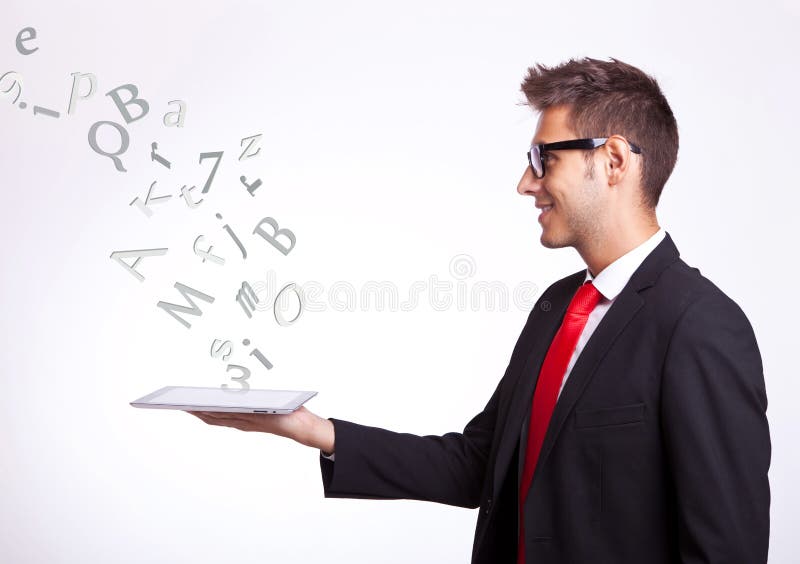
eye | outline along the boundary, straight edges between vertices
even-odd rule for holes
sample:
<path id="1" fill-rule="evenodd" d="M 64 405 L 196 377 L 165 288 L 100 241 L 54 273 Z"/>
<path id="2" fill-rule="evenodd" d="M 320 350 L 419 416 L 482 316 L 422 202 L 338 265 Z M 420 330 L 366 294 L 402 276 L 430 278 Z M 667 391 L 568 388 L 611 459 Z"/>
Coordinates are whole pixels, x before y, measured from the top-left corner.
<path id="1" fill-rule="evenodd" d="M 552 156 L 550 153 L 546 152 L 545 152 L 543 153 L 542 153 L 541 157 L 543 161 L 548 162 L 552 160 Z"/>

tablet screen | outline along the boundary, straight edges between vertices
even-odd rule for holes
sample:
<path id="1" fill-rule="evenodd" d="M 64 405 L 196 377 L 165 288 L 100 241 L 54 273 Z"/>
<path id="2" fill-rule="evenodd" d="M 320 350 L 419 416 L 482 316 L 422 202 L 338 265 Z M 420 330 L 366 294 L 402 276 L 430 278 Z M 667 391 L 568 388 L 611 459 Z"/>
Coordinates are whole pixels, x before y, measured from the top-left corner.
<path id="1" fill-rule="evenodd" d="M 159 394 L 150 397 L 146 403 L 155 404 L 184 405 L 188 407 L 199 406 L 236 407 L 256 409 L 268 408 L 281 409 L 288 405 L 293 407 L 301 398 L 308 396 L 307 392 L 281 390 L 227 390 L 219 388 L 185 387 L 172 387 Z"/>

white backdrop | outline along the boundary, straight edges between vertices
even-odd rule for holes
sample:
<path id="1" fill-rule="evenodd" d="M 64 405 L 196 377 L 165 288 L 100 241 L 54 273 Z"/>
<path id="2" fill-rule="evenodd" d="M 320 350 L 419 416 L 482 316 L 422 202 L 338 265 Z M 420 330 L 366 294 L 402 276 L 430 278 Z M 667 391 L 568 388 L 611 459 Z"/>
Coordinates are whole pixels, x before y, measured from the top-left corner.
<path id="1" fill-rule="evenodd" d="M 797 67 L 799 10 L 790 0 L 751 3 L 653 2 L 473 2 L 141 2 L 116 6 L 95 0 L 73 3 L 4 0 L 0 20 L 0 73 L 18 72 L 21 95 L 0 97 L 0 238 L 2 242 L 0 448 L 0 561 L 19 563 L 314 562 L 468 562 L 477 511 L 421 502 L 323 499 L 317 452 L 282 438 L 209 426 L 182 412 L 133 409 L 128 402 L 162 385 L 216 386 L 231 381 L 227 363 L 249 366 L 251 387 L 319 390 L 307 407 L 318 414 L 422 435 L 458 431 L 482 408 L 502 375 L 532 302 L 550 283 L 584 266 L 574 249 L 544 250 L 532 200 L 515 193 L 536 121 L 518 89 L 527 67 L 539 61 L 551 65 L 575 56 L 617 57 L 657 77 L 677 117 L 681 139 L 680 158 L 656 211 L 683 256 L 739 303 L 754 326 L 764 361 L 773 449 L 771 562 L 789 563 L 797 553 L 795 507 L 799 504 L 794 339 L 798 305 L 780 295 L 797 279 L 796 252 Z M 247 318 L 233 297 L 245 279 L 266 299 L 290 281 L 318 289 L 313 303 L 291 327 L 278 326 L 267 304 Z M 88 129 L 99 120 L 123 125 L 130 138 L 122 173 L 89 146 Z M 155 305 L 160 300 L 182 303 L 176 281 L 215 297 L 187 329 Z M 147 115 L 128 124 L 106 92 L 133 83 L 150 106 Z M 285 256 L 252 231 L 267 216 L 296 234 L 296 246 Z M 114 250 L 168 248 L 167 254 L 140 261 L 141 282 L 109 257 Z M 97 91 L 67 113 L 74 72 L 96 75 Z M 200 234 L 226 264 L 202 263 L 191 247 Z M 187 103 L 183 127 L 166 127 L 162 120 L 176 99 Z M 130 203 L 157 181 L 152 196 L 173 196 L 151 204 L 150 218 Z M 225 151 L 210 190 L 200 194 L 212 165 L 200 152 Z M 257 156 L 239 161 L 241 139 L 262 134 Z M 235 349 L 227 362 L 209 354 L 213 339 L 230 340 Z M 17 52 L 15 37 L 28 26 L 36 29 L 29 56 Z M 184 184 L 205 200 L 193 210 L 178 196 Z M 106 125 L 98 142 L 109 152 L 119 140 Z M 508 302 L 473 299 L 486 285 Z M 248 254 L 244 260 L 223 225 L 237 234 Z M 152 141 L 172 168 L 150 160 Z M 274 365 L 269 371 L 249 353 L 255 347 Z M 250 195 L 238 177 L 263 183 Z M 34 105 L 58 112 L 60 117 L 34 112 Z"/>

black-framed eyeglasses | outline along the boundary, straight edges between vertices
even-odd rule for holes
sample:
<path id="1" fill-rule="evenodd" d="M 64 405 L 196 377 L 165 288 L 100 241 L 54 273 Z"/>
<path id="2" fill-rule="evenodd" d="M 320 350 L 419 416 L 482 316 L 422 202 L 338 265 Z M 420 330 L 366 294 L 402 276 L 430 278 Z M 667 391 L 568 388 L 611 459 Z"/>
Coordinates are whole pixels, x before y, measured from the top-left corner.
<path id="1" fill-rule="evenodd" d="M 543 144 L 533 144 L 527 154 L 528 160 L 535 178 L 543 178 L 546 172 L 544 155 L 549 151 L 557 150 L 574 149 L 591 150 L 604 145 L 608 138 L 587 138 L 583 139 L 575 139 Z M 641 148 L 628 140 L 628 145 L 633 153 L 638 154 L 642 153 Z"/>

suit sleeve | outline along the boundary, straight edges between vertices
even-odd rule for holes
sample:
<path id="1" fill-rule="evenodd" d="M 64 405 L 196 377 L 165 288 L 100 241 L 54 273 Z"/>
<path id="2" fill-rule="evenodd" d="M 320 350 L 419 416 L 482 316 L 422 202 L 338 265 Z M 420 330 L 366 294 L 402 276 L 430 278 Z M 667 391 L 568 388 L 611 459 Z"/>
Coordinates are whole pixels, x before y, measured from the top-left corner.
<path id="1" fill-rule="evenodd" d="M 738 305 L 722 293 L 703 296 L 688 306 L 678 321 L 667 350 L 662 383 L 662 429 L 676 497 L 680 562 L 684 564 L 706 563 L 751 564 L 767 562 L 770 492 L 768 477 L 771 453 L 771 445 L 766 415 L 767 401 L 761 357 L 751 325 Z"/>
<path id="2" fill-rule="evenodd" d="M 413 499 L 471 508 L 478 508 L 496 421 L 500 388 L 500 383 L 483 410 L 469 421 L 462 432 L 450 432 L 441 436 L 431 435 L 422 436 L 406 433 L 400 433 L 329 417 L 335 430 L 335 463 L 319 455 L 325 498 L 398 499 Z"/>

